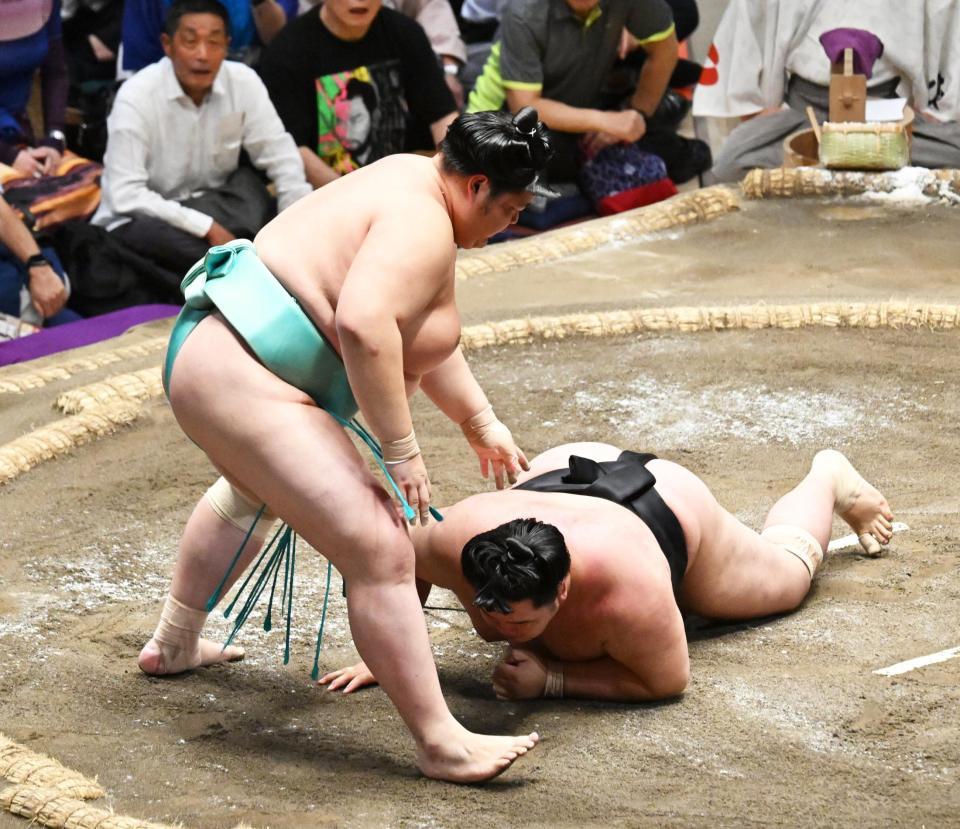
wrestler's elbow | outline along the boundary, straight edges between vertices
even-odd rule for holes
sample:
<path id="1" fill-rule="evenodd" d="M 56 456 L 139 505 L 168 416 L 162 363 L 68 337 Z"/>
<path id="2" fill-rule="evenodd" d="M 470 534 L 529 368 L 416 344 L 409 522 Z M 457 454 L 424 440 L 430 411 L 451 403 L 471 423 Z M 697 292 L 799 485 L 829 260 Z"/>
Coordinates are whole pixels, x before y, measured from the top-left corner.
<path id="1" fill-rule="evenodd" d="M 632 702 L 665 700 L 682 696 L 689 682 L 689 664 L 682 666 L 677 666 L 668 670 L 661 671 L 655 676 L 643 678 L 629 684 L 627 691 Z"/>
<path id="2" fill-rule="evenodd" d="M 689 669 L 689 662 L 659 674 L 652 683 L 651 691 L 654 699 L 668 699 L 680 696 L 684 693 L 689 683 L 690 674 Z"/>
<path id="3" fill-rule="evenodd" d="M 380 352 L 382 344 L 378 331 L 382 331 L 381 323 L 375 317 L 364 311 L 354 311 L 338 309 L 335 318 L 335 325 L 338 337 L 342 345 L 354 351 L 360 351 L 370 356 L 377 356 Z"/>

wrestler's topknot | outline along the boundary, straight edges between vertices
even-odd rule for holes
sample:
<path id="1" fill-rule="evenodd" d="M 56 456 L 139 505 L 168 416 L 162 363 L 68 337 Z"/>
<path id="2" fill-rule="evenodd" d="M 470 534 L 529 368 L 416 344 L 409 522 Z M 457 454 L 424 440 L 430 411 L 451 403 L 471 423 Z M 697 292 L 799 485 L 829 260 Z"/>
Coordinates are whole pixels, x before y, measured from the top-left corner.
<path id="1" fill-rule="evenodd" d="M 512 612 L 511 603 L 528 599 L 538 608 L 556 599 L 560 584 L 569 571 L 570 559 L 562 533 L 555 527 L 532 518 L 513 520 L 472 538 L 464 547 L 461 556 L 463 574 L 476 591 L 474 604 L 484 610 L 507 614 Z"/>
<path id="2" fill-rule="evenodd" d="M 526 189 L 544 169 L 552 154 L 547 131 L 533 107 L 524 107 L 514 116 L 502 111 L 463 113 L 451 124 L 441 144 L 444 166 L 448 171 L 467 176 L 482 174 L 489 179 L 494 197 L 501 192 L 518 192 Z"/>

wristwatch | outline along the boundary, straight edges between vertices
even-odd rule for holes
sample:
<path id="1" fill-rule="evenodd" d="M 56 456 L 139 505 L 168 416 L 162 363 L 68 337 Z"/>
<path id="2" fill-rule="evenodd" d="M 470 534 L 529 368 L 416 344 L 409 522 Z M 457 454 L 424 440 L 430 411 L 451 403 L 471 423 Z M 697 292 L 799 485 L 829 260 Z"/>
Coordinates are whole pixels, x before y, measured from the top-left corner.
<path id="1" fill-rule="evenodd" d="M 24 265 L 27 270 L 37 267 L 44 266 L 50 267 L 51 265 L 48 259 L 41 253 L 33 254 L 25 261 Z"/>

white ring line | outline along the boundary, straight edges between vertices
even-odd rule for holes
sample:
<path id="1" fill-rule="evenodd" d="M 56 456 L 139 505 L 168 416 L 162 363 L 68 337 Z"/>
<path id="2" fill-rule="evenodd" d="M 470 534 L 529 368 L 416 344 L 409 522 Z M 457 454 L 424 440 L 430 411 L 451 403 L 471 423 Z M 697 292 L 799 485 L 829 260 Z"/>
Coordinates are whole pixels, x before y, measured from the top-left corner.
<path id="1" fill-rule="evenodd" d="M 827 548 L 828 552 L 833 552 L 854 547 L 859 545 L 859 541 L 856 534 L 850 534 L 830 541 Z M 893 532 L 896 533 L 909 530 L 909 526 L 901 522 L 895 522 L 892 526 Z"/>
<path id="2" fill-rule="evenodd" d="M 960 645 L 946 650 L 897 663 L 891 666 L 873 671 L 875 675 L 890 676 L 902 674 L 921 667 L 946 661 L 956 656 L 960 655 Z"/>

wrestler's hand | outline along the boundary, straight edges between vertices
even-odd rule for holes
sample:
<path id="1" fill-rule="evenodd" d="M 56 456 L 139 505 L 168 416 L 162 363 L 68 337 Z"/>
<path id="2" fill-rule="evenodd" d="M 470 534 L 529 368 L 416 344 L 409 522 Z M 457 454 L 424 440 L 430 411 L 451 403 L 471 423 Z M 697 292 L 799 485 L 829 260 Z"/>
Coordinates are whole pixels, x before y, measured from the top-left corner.
<path id="1" fill-rule="evenodd" d="M 427 471 L 422 456 L 418 454 L 409 459 L 398 463 L 391 463 L 388 468 L 393 479 L 398 488 L 412 508 L 419 515 L 421 525 L 425 527 L 429 519 L 429 508 L 431 501 L 431 487 Z"/>
<path id="2" fill-rule="evenodd" d="M 529 470 L 529 464 L 523 452 L 516 444 L 510 431 L 494 414 L 492 406 L 488 407 L 460 424 L 462 431 L 479 458 L 481 475 L 487 479 L 492 467 L 497 489 L 504 489 L 506 479 L 511 484 L 515 483 L 520 470 Z"/>
<path id="3" fill-rule="evenodd" d="M 493 687 L 498 699 L 531 699 L 543 697 L 547 677 L 547 664 L 530 651 L 519 649 L 510 649 L 505 657 L 495 668 L 493 674 Z"/>
<path id="4" fill-rule="evenodd" d="M 317 684 L 328 685 L 328 690 L 333 691 L 342 689 L 342 693 L 348 694 L 360 689 L 377 683 L 376 679 L 365 663 L 361 661 L 351 666 L 330 672 L 319 679 Z"/>

